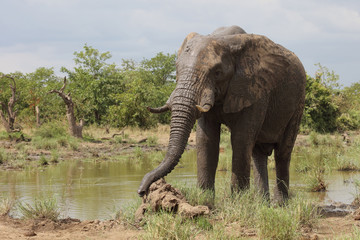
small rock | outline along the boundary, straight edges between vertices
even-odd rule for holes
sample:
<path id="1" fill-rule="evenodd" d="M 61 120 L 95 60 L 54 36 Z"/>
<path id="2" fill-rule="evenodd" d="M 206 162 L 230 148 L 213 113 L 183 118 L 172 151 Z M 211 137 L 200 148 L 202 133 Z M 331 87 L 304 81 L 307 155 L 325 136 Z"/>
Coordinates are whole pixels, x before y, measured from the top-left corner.
<path id="1" fill-rule="evenodd" d="M 28 237 L 32 237 L 38 235 L 32 230 L 30 230 L 26 232 L 25 231 L 24 236 Z"/>

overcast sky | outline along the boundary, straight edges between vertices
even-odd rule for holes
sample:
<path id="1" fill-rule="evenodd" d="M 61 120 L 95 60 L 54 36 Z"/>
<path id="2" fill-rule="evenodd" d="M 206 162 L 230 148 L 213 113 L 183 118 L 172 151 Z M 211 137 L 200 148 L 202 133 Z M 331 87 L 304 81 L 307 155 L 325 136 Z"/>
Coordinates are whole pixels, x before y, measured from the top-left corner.
<path id="1" fill-rule="evenodd" d="M 265 35 L 271 39 L 296 53 L 303 63 L 308 74 L 313 76 L 317 68 L 314 64 L 319 63 L 340 75 L 340 82 L 347 87 L 352 83 L 360 81 L 360 0 L 217 0 L 133 0 L 129 1 L 117 0 L 0 0 L 0 72 L 7 73 L 18 71 L 26 73 L 34 71 L 38 67 L 53 67 L 59 75 L 60 66 L 73 67 L 73 52 L 82 50 L 85 43 L 103 52 L 108 51 L 114 56 L 109 61 L 121 64 L 121 59 L 133 59 L 137 61 L 155 56 L 157 52 L 175 53 L 188 33 L 193 32 L 208 34 L 220 26 L 239 25 L 249 33 Z"/>

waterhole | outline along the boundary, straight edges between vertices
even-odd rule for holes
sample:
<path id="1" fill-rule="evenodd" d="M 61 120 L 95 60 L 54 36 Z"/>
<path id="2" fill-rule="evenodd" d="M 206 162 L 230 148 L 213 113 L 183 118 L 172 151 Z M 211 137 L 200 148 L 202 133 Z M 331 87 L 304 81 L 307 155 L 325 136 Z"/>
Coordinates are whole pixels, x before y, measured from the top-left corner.
<path id="1" fill-rule="evenodd" d="M 125 207 L 139 198 L 136 192 L 143 177 L 152 167 L 136 163 L 117 161 L 95 161 L 67 160 L 55 165 L 51 165 L 42 169 L 35 169 L 23 171 L 0 171 L 0 192 L 15 198 L 20 202 L 31 203 L 37 198 L 42 197 L 55 197 L 60 208 L 62 217 L 70 217 L 85 220 L 99 219 L 101 220 L 113 218 L 117 210 Z M 320 202 L 326 203 L 334 201 L 336 202 L 349 203 L 353 201 L 356 190 L 354 180 L 360 178 L 360 174 L 356 172 L 345 172 L 333 171 L 324 178 L 328 184 L 328 191 L 320 193 L 306 193 L 307 197 L 314 198 Z M 165 178 L 169 182 L 177 182 L 186 183 L 190 185 L 196 185 L 196 155 L 195 150 L 190 150 L 183 158 L 178 166 Z M 299 174 L 292 170 L 290 182 L 292 191 L 304 191 L 304 178 Z M 217 171 L 217 182 L 220 179 L 226 181 L 228 171 Z M 270 181 L 270 185 L 273 185 L 275 181 L 275 169 L 269 169 Z M 11 214 L 16 217 L 21 215 L 16 209 Z"/>

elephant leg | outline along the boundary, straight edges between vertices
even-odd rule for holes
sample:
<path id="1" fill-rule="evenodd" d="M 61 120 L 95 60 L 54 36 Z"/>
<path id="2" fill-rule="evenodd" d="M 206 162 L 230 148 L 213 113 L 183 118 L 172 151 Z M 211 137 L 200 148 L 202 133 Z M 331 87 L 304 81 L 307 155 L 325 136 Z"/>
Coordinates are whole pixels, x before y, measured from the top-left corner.
<path id="1" fill-rule="evenodd" d="M 289 183 L 289 170 L 292 151 L 295 143 L 297 134 L 299 129 L 299 123 L 301 119 L 302 113 L 300 112 L 294 114 L 285 130 L 283 137 L 275 149 L 275 153 L 276 175 L 277 179 L 276 180 L 275 192 L 274 196 L 276 202 L 282 203 L 288 199 Z"/>
<path id="2" fill-rule="evenodd" d="M 198 120 L 198 124 L 196 134 L 197 156 L 197 174 L 198 186 L 203 189 L 207 189 L 214 190 L 215 179 L 216 169 L 218 164 L 219 156 L 220 129 L 220 123 L 219 123 L 211 118 L 203 116 Z"/>
<path id="3" fill-rule="evenodd" d="M 274 197 L 277 202 L 281 203 L 288 198 L 289 180 L 289 168 L 291 156 L 291 150 L 286 150 L 285 147 L 280 146 L 275 152 L 276 174 L 276 181 L 275 192 Z"/>
<path id="4" fill-rule="evenodd" d="M 253 153 L 253 149 L 255 145 L 255 141 L 261 129 L 265 116 L 267 105 L 265 102 L 261 104 L 252 105 L 251 107 L 241 110 L 243 111 L 238 115 L 235 124 L 230 124 L 231 128 L 231 140 L 233 153 L 232 162 L 232 178 L 231 176 L 232 191 L 237 190 L 241 190 L 249 187 L 250 182 L 250 178 L 251 158 Z M 259 164 L 263 161 L 259 159 Z"/>
<path id="5" fill-rule="evenodd" d="M 266 198 L 264 199 L 270 200 L 269 188 L 268 175 L 267 162 L 268 164 L 268 155 L 270 155 L 274 146 L 271 143 L 266 146 L 268 149 L 267 153 L 264 153 L 262 145 L 260 145 L 256 144 L 253 151 L 252 155 L 253 161 L 253 168 L 255 185 L 259 187 L 259 192 Z"/>
<path id="6" fill-rule="evenodd" d="M 248 188 L 250 183 L 250 168 L 251 158 L 252 146 L 248 143 L 243 142 L 240 134 L 236 134 L 232 133 L 231 138 L 232 148 L 233 150 L 232 165 L 231 188 L 232 192 L 242 190 Z"/>

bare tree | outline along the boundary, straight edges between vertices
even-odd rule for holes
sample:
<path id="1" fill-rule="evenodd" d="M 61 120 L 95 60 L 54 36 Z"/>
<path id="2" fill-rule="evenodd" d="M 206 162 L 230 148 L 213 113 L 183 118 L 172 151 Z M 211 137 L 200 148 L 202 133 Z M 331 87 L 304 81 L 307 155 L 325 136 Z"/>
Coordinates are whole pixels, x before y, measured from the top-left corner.
<path id="1" fill-rule="evenodd" d="M 5 102 L 0 102 L 1 109 L 0 112 L 0 116 L 3 124 L 5 128 L 8 133 L 16 131 L 18 131 L 14 129 L 15 118 L 16 118 L 17 111 L 14 111 L 14 106 L 17 99 L 16 98 L 16 83 L 14 78 L 8 75 L 2 75 L 1 78 L 7 78 L 11 80 L 9 85 L 12 93 L 7 105 Z"/>
<path id="2" fill-rule="evenodd" d="M 36 105 L 35 108 L 36 121 L 37 127 L 40 127 L 41 126 L 40 115 L 40 110 L 38 105 Z"/>
<path id="3" fill-rule="evenodd" d="M 66 105 L 66 113 L 69 125 L 69 129 L 71 134 L 75 137 L 82 138 L 83 121 L 81 118 L 79 125 L 77 125 L 76 120 L 76 118 L 74 112 L 74 104 L 70 95 L 70 93 L 66 94 L 65 95 L 64 91 L 66 87 L 66 77 L 64 77 L 64 84 L 61 88 L 60 90 L 52 90 L 48 93 L 57 93 L 64 101 Z"/>

